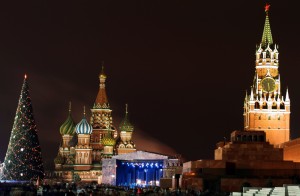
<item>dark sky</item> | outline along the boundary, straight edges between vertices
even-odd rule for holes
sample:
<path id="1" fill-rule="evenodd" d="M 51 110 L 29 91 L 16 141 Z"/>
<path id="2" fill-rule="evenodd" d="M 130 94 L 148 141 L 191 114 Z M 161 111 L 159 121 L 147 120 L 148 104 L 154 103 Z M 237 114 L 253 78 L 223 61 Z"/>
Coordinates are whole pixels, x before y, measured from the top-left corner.
<path id="1" fill-rule="evenodd" d="M 67 116 L 68 101 L 72 101 L 74 118 L 77 123 L 81 119 L 83 105 L 91 108 L 98 92 L 98 75 L 101 69 L 101 61 L 105 60 L 105 69 L 107 76 L 107 92 L 113 112 L 114 123 L 117 127 L 124 114 L 124 105 L 128 102 L 131 121 L 135 126 L 134 138 L 138 149 L 172 154 L 179 153 L 187 160 L 212 159 L 216 143 L 229 135 L 232 130 L 243 130 L 243 102 L 246 88 L 249 90 L 254 74 L 255 47 L 261 39 L 265 17 L 264 9 L 265 1 L 242 1 L 238 0 L 224 1 L 186 1 L 181 0 L 167 1 L 155 0 L 147 1 L 51 1 L 37 0 L 29 1 L 0 2 L 0 68 L 1 76 L 0 89 L 0 128 L 1 132 L 0 161 L 4 159 L 20 92 L 24 74 L 28 73 L 35 118 L 37 122 L 44 160 L 48 166 L 56 154 L 60 140 L 59 128 Z M 288 87 L 291 99 L 291 138 L 299 137 L 300 100 L 299 81 L 300 51 L 299 2 L 272 0 L 270 10 L 270 21 L 274 42 L 279 44 L 280 70 L 283 87 Z"/>

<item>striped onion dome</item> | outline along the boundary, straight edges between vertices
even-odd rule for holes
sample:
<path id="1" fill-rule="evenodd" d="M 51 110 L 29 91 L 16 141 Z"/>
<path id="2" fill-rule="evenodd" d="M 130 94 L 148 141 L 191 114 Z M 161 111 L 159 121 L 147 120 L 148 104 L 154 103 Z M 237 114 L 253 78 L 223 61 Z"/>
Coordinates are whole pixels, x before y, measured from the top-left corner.
<path id="1" fill-rule="evenodd" d="M 72 118 L 70 112 L 67 119 L 62 125 L 61 124 L 60 131 L 61 135 L 67 135 L 65 134 L 73 135 L 75 130 L 75 124 Z"/>
<path id="2" fill-rule="evenodd" d="M 60 130 L 60 134 L 63 135 L 73 135 L 75 132 L 75 124 L 71 116 L 71 102 L 69 105 L 69 114 L 65 122 L 61 125 Z"/>
<path id="3" fill-rule="evenodd" d="M 104 146 L 114 146 L 116 142 L 116 140 L 112 137 L 110 132 L 109 131 L 101 141 L 101 144 Z"/>
<path id="4" fill-rule="evenodd" d="M 76 133 L 79 134 L 91 134 L 92 132 L 92 127 L 87 121 L 85 117 L 77 124 L 75 130 L 76 128 Z"/>

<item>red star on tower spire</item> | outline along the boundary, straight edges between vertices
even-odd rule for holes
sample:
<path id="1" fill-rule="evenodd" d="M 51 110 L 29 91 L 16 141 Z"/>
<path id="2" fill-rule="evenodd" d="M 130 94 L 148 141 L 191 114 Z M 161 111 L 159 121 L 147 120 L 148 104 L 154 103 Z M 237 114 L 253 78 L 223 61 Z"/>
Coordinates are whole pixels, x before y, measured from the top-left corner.
<path id="1" fill-rule="evenodd" d="M 270 4 L 266 3 L 265 8 L 265 12 L 268 12 L 270 8 Z"/>

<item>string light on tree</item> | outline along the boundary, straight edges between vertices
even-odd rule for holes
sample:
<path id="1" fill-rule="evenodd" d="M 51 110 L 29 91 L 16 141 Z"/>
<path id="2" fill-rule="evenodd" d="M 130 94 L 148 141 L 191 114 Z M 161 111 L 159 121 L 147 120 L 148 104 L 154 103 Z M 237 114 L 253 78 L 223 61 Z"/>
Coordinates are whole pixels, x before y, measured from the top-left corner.
<path id="1" fill-rule="evenodd" d="M 37 134 L 37 130 L 35 122 L 33 115 L 33 111 L 32 106 L 27 79 L 27 75 L 25 75 L 20 97 L 19 100 L 15 118 L 8 147 L 4 162 L 2 180 L 35 180 L 39 178 L 42 179 L 44 176 L 43 162 L 42 159 L 41 150 Z"/>

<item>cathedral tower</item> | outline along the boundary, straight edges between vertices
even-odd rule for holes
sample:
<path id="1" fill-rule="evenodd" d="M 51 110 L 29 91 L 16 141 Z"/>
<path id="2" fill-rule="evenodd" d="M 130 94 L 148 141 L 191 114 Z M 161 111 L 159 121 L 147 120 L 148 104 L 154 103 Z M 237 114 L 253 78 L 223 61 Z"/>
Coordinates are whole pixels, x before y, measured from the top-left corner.
<path id="1" fill-rule="evenodd" d="M 273 42 L 269 20 L 269 9 L 270 5 L 266 4 L 265 8 L 266 16 L 262 39 L 260 44 L 256 50 L 255 73 L 252 87 L 249 95 L 246 94 L 244 105 L 244 129 L 247 131 L 265 131 L 267 140 L 272 144 L 276 145 L 290 140 L 290 102 L 288 90 L 286 89 L 284 98 L 281 88 L 281 83 L 279 71 L 279 58 L 278 45 Z"/>
<path id="2" fill-rule="evenodd" d="M 107 96 L 105 86 L 106 79 L 107 77 L 104 72 L 104 68 L 102 65 L 102 70 L 99 76 L 100 84 L 98 93 L 93 107 L 91 110 L 92 114 L 91 119 L 91 124 L 93 128 L 93 131 L 91 137 L 91 144 L 93 148 L 93 160 L 96 161 L 100 161 L 101 159 L 100 153 L 104 146 L 102 144 L 102 140 L 104 136 L 105 135 L 109 132 L 112 132 L 114 138 L 117 137 L 117 132 L 112 124 L 112 118 L 111 114 L 112 110 L 111 111 Z"/>
<path id="3" fill-rule="evenodd" d="M 92 127 L 87 121 L 85 115 L 85 108 L 84 110 L 84 116 L 82 120 L 76 125 L 76 132 L 78 135 L 78 142 L 75 148 L 76 155 L 75 158 L 75 168 L 76 170 L 87 169 L 92 167 L 92 148 L 90 144 L 90 139 L 92 131 Z"/>
<path id="4" fill-rule="evenodd" d="M 62 143 L 59 151 L 62 156 L 67 157 L 70 153 L 71 148 L 69 144 L 70 140 L 71 140 L 75 133 L 75 124 L 72 118 L 71 113 L 71 101 L 69 104 L 69 113 L 67 118 L 65 122 L 61 125 L 60 129 L 60 133 L 62 136 Z"/>
<path id="5" fill-rule="evenodd" d="M 132 140 L 132 135 L 134 128 L 132 124 L 130 123 L 128 115 L 128 106 L 126 103 L 126 110 L 124 119 L 121 122 L 119 127 L 120 131 L 120 141 L 118 142 L 117 149 L 118 154 L 124 154 L 134 152 L 136 151 L 135 145 L 133 141 Z"/>

